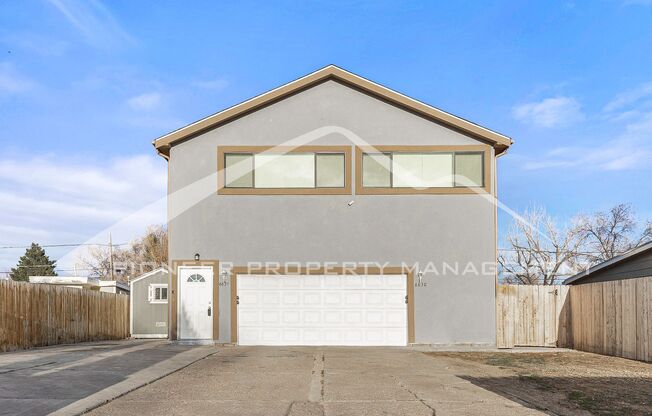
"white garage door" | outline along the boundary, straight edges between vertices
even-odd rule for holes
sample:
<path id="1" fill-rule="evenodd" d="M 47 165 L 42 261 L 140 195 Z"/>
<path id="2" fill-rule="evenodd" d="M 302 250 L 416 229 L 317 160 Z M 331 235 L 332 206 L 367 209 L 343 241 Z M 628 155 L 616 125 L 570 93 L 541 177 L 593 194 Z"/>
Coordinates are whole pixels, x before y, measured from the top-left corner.
<path id="1" fill-rule="evenodd" d="M 407 280 L 405 275 L 237 275 L 238 313 L 238 339 L 240 345 L 339 345 L 372 346 L 401 346 L 407 344 L 407 317 L 406 290 Z"/>

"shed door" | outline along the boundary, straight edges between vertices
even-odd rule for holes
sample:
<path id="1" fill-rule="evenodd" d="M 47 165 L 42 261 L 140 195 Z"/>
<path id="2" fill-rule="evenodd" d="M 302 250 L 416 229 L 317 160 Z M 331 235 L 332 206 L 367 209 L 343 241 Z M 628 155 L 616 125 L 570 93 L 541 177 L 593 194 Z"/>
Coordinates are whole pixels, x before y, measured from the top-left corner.
<path id="1" fill-rule="evenodd" d="M 406 301 L 407 275 L 238 275 L 237 281 L 238 311 L 238 340 L 241 345 L 335 345 L 358 346 L 407 346 L 407 306 Z"/>

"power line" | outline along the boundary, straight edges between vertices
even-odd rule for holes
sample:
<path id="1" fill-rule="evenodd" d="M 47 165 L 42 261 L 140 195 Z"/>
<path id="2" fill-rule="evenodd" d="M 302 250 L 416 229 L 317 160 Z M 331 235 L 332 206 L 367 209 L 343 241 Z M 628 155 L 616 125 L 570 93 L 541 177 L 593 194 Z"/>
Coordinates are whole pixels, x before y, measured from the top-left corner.
<path id="1" fill-rule="evenodd" d="M 59 244 L 39 245 L 43 248 L 66 247 L 87 246 L 100 246 L 109 247 L 111 244 L 93 243 L 72 243 L 70 244 Z M 0 249 L 26 249 L 31 248 L 31 244 L 30 246 L 0 246 Z M 120 246 L 129 245 L 129 243 L 121 243 L 117 244 L 113 244 L 113 246 Z"/>
<path id="2" fill-rule="evenodd" d="M 509 252 L 526 251 L 537 252 L 550 254 L 554 254 L 558 253 L 556 251 L 546 250 L 530 250 L 523 248 L 524 249 L 504 248 L 498 248 L 498 251 L 511 251 Z M 604 254 L 601 252 L 592 252 L 589 251 L 585 252 L 572 252 L 574 253 L 580 255 L 597 255 Z M 567 253 L 571 252 L 570 250 L 560 250 L 559 253 Z"/>

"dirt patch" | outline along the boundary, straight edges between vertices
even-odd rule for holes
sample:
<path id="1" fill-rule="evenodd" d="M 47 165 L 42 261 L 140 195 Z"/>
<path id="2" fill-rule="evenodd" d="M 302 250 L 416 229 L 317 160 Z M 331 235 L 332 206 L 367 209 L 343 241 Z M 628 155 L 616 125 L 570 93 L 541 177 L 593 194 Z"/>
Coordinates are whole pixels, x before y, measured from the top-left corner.
<path id="1" fill-rule="evenodd" d="M 458 376 L 486 389 L 514 400 L 523 402 L 532 407 L 563 415 L 589 414 L 598 415 L 652 415 L 652 364 L 619 358 L 581 352 L 519 353 L 509 352 L 455 353 L 433 352 L 426 355 L 445 359 Z"/>

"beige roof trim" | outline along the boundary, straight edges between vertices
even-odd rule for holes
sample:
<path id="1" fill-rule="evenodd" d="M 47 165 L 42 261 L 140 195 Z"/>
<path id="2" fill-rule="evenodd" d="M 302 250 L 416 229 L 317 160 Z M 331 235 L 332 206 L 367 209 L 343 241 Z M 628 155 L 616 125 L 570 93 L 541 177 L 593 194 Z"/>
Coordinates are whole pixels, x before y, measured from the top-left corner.
<path id="1" fill-rule="evenodd" d="M 512 144 L 512 140 L 508 137 L 426 104 L 392 90 L 333 65 L 330 65 L 303 77 L 260 95 L 195 122 L 158 138 L 153 143 L 158 152 L 164 156 L 169 156 L 169 148 L 176 143 L 208 130 L 244 114 L 258 109 L 301 90 L 312 86 L 330 79 L 335 79 L 382 98 L 399 106 L 405 107 L 414 112 L 486 141 L 493 145 L 497 149 L 497 153 L 501 153 Z"/>

